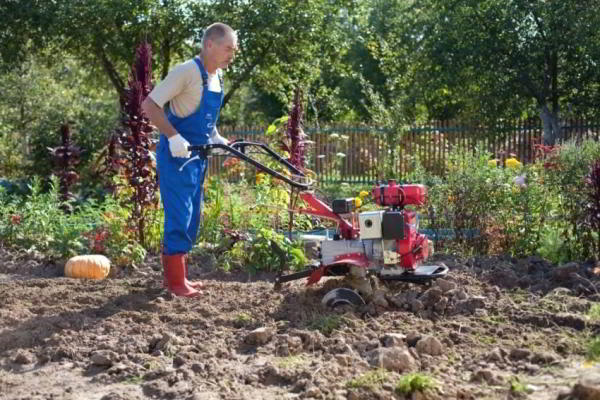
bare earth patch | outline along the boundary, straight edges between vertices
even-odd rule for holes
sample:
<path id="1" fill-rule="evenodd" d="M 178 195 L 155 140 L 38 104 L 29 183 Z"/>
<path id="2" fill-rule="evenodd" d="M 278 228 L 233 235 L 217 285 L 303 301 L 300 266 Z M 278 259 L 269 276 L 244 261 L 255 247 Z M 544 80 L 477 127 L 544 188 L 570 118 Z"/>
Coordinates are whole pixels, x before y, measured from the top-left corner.
<path id="1" fill-rule="evenodd" d="M 120 271 L 104 281 L 86 281 L 63 278 L 60 266 L 45 263 L 34 255 L 4 250 L 0 251 L 0 398 L 5 399 L 354 399 L 487 399 L 525 398 L 542 400 L 564 398 L 599 399 L 600 387 L 600 365 L 584 362 L 587 342 L 600 334 L 600 322 L 587 316 L 590 307 L 599 301 L 600 282 L 593 265 L 573 264 L 555 268 L 534 257 L 524 260 L 489 258 L 464 260 L 442 257 L 451 270 L 447 278 L 428 287 L 404 284 L 380 285 L 365 308 L 328 310 L 321 305 L 321 298 L 330 290 L 345 284 L 341 278 L 329 278 L 308 289 L 301 280 L 274 291 L 272 281 L 205 270 L 192 266 L 191 276 L 206 280 L 205 296 L 198 299 L 173 298 L 162 289 L 162 272 L 156 257 L 134 271 Z"/>

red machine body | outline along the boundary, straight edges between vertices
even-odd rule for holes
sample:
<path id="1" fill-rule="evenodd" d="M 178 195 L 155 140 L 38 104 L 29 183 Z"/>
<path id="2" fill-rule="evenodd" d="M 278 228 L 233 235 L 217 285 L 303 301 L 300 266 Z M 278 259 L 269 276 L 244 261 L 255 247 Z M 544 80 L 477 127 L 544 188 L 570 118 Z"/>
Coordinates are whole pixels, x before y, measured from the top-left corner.
<path id="1" fill-rule="evenodd" d="M 338 243 L 322 243 L 321 266 L 313 271 L 308 280 L 308 284 L 317 283 L 330 267 L 342 265 L 350 265 L 370 269 L 400 269 L 404 272 L 414 272 L 421 262 L 427 259 L 432 252 L 431 243 L 425 235 L 418 233 L 417 212 L 403 209 L 408 205 L 424 205 L 427 201 L 427 187 L 423 185 L 398 185 L 395 180 L 389 180 L 387 184 L 376 185 L 372 190 L 372 197 L 376 204 L 388 208 L 384 210 L 364 213 L 346 212 L 344 214 L 336 213 L 327 205 L 318 199 L 310 192 L 301 192 L 300 196 L 309 208 L 299 210 L 300 212 L 335 220 L 338 224 L 338 232 L 335 239 Z M 368 228 L 359 223 L 359 220 L 370 221 Z M 343 244 L 338 241 L 348 241 Z"/>
<path id="2" fill-rule="evenodd" d="M 375 202 L 380 206 L 403 207 L 407 205 L 422 205 L 426 204 L 428 195 L 427 186 L 415 184 L 401 185 L 397 185 L 395 180 L 389 180 L 387 185 L 382 185 L 374 187 L 372 191 L 372 196 Z"/>
<path id="3" fill-rule="evenodd" d="M 372 196 L 376 204 L 402 210 L 404 218 L 404 238 L 396 241 L 397 246 L 397 251 L 401 258 L 401 266 L 406 269 L 410 270 L 414 270 L 418 262 L 425 260 L 429 255 L 429 243 L 426 236 L 418 233 L 418 227 L 417 216 L 414 211 L 403 210 L 404 206 L 411 205 L 421 206 L 426 204 L 428 197 L 428 191 L 426 186 L 417 184 L 397 185 L 396 180 L 389 180 L 387 185 L 381 185 L 377 186 L 372 189 Z"/>
<path id="4" fill-rule="evenodd" d="M 419 262 L 423 261 L 428 258 L 430 244 L 426 236 L 418 233 L 417 217 L 415 211 L 408 211 L 404 210 L 404 226 L 405 238 L 396 240 L 396 249 L 401 258 L 401 266 L 408 270 L 414 270 Z"/>

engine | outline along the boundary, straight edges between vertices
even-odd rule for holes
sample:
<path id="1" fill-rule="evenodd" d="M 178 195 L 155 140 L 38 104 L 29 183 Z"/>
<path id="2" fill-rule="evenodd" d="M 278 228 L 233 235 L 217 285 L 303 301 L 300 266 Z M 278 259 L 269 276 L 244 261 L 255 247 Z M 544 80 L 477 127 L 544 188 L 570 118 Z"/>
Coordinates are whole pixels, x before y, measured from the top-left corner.
<path id="1" fill-rule="evenodd" d="M 399 266 L 407 270 L 413 270 L 433 252 L 432 242 L 424 235 L 418 233 L 418 219 L 415 211 L 403 209 L 408 205 L 424 205 L 427 201 L 427 187 L 423 185 L 397 185 L 395 180 L 389 180 L 387 184 L 374 187 L 372 191 L 372 197 L 377 204 L 387 208 L 382 210 L 364 212 L 357 214 L 359 238 L 352 240 L 343 239 L 323 242 L 321 246 L 322 262 L 326 265 L 332 264 L 339 260 L 341 255 L 350 255 L 366 257 L 370 264 L 393 266 Z M 355 225 L 354 203 L 352 199 L 342 199 L 333 201 L 332 210 L 337 215 L 351 215 Z"/>

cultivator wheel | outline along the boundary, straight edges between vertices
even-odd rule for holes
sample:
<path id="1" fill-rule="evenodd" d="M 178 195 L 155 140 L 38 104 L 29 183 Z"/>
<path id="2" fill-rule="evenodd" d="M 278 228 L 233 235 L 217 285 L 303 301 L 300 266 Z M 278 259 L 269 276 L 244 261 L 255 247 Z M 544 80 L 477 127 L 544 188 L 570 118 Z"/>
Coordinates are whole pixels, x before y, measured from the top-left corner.
<path id="1" fill-rule="evenodd" d="M 325 295 L 322 300 L 322 304 L 326 307 L 334 308 L 338 306 L 346 305 L 359 307 L 366 304 L 364 300 L 355 290 L 347 288 L 337 288 L 332 290 Z"/>

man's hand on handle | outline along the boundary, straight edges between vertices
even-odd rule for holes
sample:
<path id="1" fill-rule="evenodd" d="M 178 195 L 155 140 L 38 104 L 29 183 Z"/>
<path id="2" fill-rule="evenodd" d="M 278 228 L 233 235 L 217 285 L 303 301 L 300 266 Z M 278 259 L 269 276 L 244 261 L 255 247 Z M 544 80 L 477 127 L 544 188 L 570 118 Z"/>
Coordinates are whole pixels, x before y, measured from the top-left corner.
<path id="1" fill-rule="evenodd" d="M 188 148 L 191 144 L 179 134 L 177 134 L 168 138 L 169 144 L 169 149 L 173 157 L 188 158 L 192 155 Z"/>

